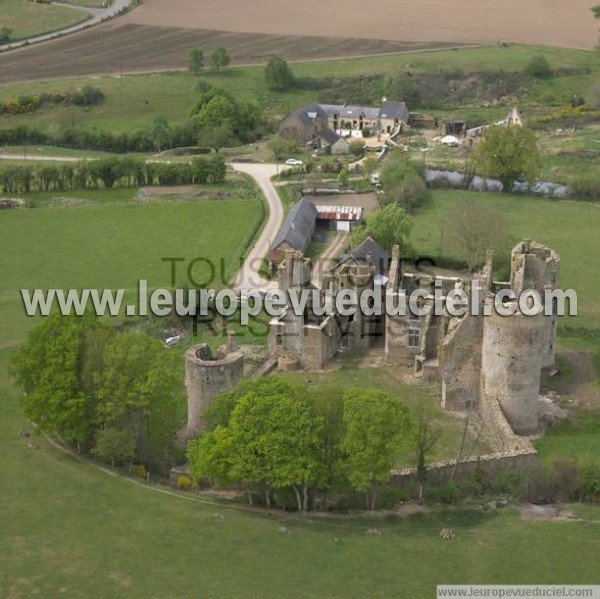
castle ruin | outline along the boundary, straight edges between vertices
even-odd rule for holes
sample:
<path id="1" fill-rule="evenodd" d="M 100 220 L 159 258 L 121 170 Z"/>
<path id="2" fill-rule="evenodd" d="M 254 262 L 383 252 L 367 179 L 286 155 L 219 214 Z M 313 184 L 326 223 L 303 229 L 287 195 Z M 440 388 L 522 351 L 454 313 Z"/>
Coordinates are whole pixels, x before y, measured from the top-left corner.
<path id="1" fill-rule="evenodd" d="M 301 315 L 290 309 L 270 322 L 269 349 L 283 369 L 301 368 L 318 371 L 342 349 L 383 346 L 387 365 L 411 366 L 418 376 L 441 381 L 441 406 L 452 412 L 477 412 L 497 419 L 500 411 L 513 431 L 521 436 L 537 433 L 541 371 L 554 369 L 557 314 L 545 315 L 542 309 L 533 316 L 522 313 L 518 306 L 512 316 L 501 316 L 492 309 L 493 293 L 510 288 L 517 296 L 525 290 L 535 290 L 543 297 L 544 291 L 557 289 L 559 257 L 552 249 L 527 239 L 514 247 L 511 257 L 511 274 L 509 283 L 493 281 L 493 253 L 488 252 L 485 267 L 475 274 L 454 273 L 433 268 L 423 270 L 409 269 L 401 260 L 398 246 L 394 248 L 388 277 L 368 257 L 359 259 L 351 255 L 339 263 L 322 280 L 321 294 L 351 289 L 359 294 L 366 289 L 397 306 L 400 294 L 409 295 L 415 289 L 430 290 L 421 300 L 421 305 L 435 302 L 436 294 L 444 300 L 453 289 L 461 289 L 479 309 L 478 315 L 453 316 L 445 310 L 437 316 L 432 309 L 423 317 L 409 311 L 404 315 L 365 316 L 360 310 L 348 317 L 337 313 L 321 316 L 309 302 Z M 299 252 L 289 250 L 278 270 L 279 286 L 283 291 L 312 289 L 310 261 Z"/>

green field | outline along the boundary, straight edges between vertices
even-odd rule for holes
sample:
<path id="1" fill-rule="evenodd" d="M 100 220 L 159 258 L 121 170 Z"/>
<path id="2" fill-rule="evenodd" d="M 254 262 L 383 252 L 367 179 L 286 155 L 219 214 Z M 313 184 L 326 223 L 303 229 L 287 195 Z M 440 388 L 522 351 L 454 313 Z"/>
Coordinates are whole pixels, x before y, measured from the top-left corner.
<path id="1" fill-rule="evenodd" d="M 375 519 L 314 516 L 305 519 L 282 513 L 270 515 L 232 509 L 187 495 L 181 497 L 118 479 L 65 455 L 42 438 L 20 439 L 16 432 L 29 427 L 18 410 L 16 392 L 7 381 L 5 369 L 9 351 L 0 351 L 0 446 L 3 452 L 3 491 L 0 500 L 2 518 L 0 596 L 12 599 L 99 597 L 181 599 L 204 597 L 251 598 L 311 597 L 318 598 L 396 597 L 410 599 L 434 597 L 436 583 L 544 583 L 599 584 L 600 580 L 596 557 L 598 508 L 573 508 L 578 521 L 524 522 L 512 508 L 498 511 L 447 509 L 405 518 L 390 516 Z M 458 533 L 454 541 L 441 541 L 437 533 L 448 525 Z M 380 537 L 364 534 L 371 525 L 382 531 Z M 291 535 L 277 532 L 282 525 L 291 529 Z M 27 443 L 40 445 L 36 451 L 27 447 Z M 225 519 L 215 519 L 216 513 L 224 513 Z"/>
<path id="2" fill-rule="evenodd" d="M 232 276 L 248 241 L 248 235 L 262 215 L 256 204 L 249 200 L 190 201 L 180 200 L 140 203 L 135 200 L 135 190 L 114 190 L 110 192 L 64 192 L 70 206 L 42 207 L 50 201 L 41 194 L 32 194 L 38 208 L 4 211 L 0 216 L 0 233 L 4 254 L 0 269 L 0 309 L 3 319 L 0 335 L 0 346 L 14 346 L 32 324 L 24 314 L 18 290 L 22 288 L 67 288 L 127 289 L 126 296 L 132 298 L 139 279 L 148 279 L 149 289 L 170 286 L 170 266 L 161 258 L 182 257 L 189 261 L 197 257 L 225 258 L 226 276 Z M 193 275 L 199 278 L 203 275 L 195 268 Z M 90 197 L 105 199 L 91 202 Z M 186 279 L 183 271 L 178 277 Z"/>
<path id="3" fill-rule="evenodd" d="M 58 30 L 86 20 L 90 16 L 80 11 L 50 4 L 36 3 L 24 0 L 0 0 L 1 25 L 12 29 L 11 42 L 41 34 Z"/>
<path id="4" fill-rule="evenodd" d="M 408 70 L 414 74 L 439 71 L 441 64 L 445 70 L 466 72 L 491 70 L 522 71 L 534 53 L 544 53 L 553 68 L 590 67 L 591 74 L 538 80 L 532 83 L 519 100 L 519 106 L 527 112 L 537 112 L 545 107 L 541 104 L 562 107 L 568 105 L 574 92 L 585 96 L 593 83 L 598 81 L 600 66 L 596 53 L 568 49 L 522 46 L 510 46 L 414 53 L 347 60 L 306 62 L 292 65 L 296 77 L 326 78 L 331 77 L 342 78 L 365 75 L 404 73 Z M 24 124 L 35 125 L 47 130 L 54 126 L 71 127 L 75 126 L 96 127 L 115 132 L 129 131 L 149 126 L 156 115 L 164 115 L 173 124 L 185 122 L 196 96 L 197 79 L 188 73 L 174 72 L 120 77 L 98 77 L 5 86 L 0 90 L 0 102 L 26 94 L 57 90 L 63 91 L 89 84 L 100 87 L 107 97 L 102 105 L 86 109 L 70 106 L 56 106 L 42 109 L 32 115 L 0 117 L 0 127 L 11 127 Z M 261 102 L 275 116 L 281 116 L 299 106 L 317 100 L 318 90 L 296 89 L 281 93 L 270 92 L 265 85 L 262 67 L 231 68 L 219 73 L 208 71 L 202 76 L 211 84 L 225 88 L 239 98 Z M 480 105 L 463 105 L 433 112 L 441 116 L 455 110 L 492 121 L 504 116 L 508 107 L 487 107 Z"/>
<path id="5" fill-rule="evenodd" d="M 566 200 L 557 200 L 500 194 L 457 191 L 435 190 L 430 204 L 416 213 L 411 241 L 418 253 L 436 256 L 452 256 L 447 246 L 447 234 L 444 242 L 444 228 L 454 203 L 462 199 L 479 201 L 508 217 L 512 236 L 517 240 L 531 238 L 550 246 L 559 253 L 561 260 L 559 285 L 563 288 L 574 288 L 578 295 L 579 314 L 575 317 L 562 318 L 561 328 L 598 330 L 600 326 L 600 306 L 597 300 L 600 289 L 600 272 L 597 267 L 598 236 L 597 232 L 600 228 L 600 209 L 598 204 Z"/>

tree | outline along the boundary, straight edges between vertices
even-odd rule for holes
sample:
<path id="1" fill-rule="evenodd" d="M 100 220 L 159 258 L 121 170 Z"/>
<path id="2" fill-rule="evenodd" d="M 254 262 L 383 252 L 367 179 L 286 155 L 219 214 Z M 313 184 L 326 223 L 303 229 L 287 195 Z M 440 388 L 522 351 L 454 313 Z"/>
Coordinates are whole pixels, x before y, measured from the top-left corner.
<path id="1" fill-rule="evenodd" d="M 159 154 L 166 145 L 170 145 L 171 139 L 171 130 L 167 118 L 160 115 L 153 118 L 152 135 L 157 153 L 158 152 Z"/>
<path id="2" fill-rule="evenodd" d="M 507 216 L 491 209 L 481 202 L 464 200 L 454 203 L 445 234 L 448 244 L 454 255 L 467 263 L 468 267 L 471 271 L 483 265 L 488 248 L 495 254 L 494 264 L 497 269 L 509 270 L 508 258 L 512 243 Z"/>
<path id="3" fill-rule="evenodd" d="M 96 443 L 91 453 L 99 460 L 114 466 L 129 462 L 132 460 L 135 454 L 135 443 L 131 430 L 112 428 L 103 428 L 96 433 Z"/>
<path id="4" fill-rule="evenodd" d="M 261 120 L 260 109 L 256 105 L 238 100 L 225 90 L 212 87 L 199 95 L 190 115 L 200 130 L 210 127 L 226 127 L 230 129 L 234 136 L 243 141 L 251 140 Z"/>
<path id="5" fill-rule="evenodd" d="M 89 414 L 93 412 L 95 399 L 92 394 L 87 394 L 81 378 L 81 365 L 87 336 L 93 331 L 101 326 L 93 314 L 87 313 L 83 316 L 65 316 L 55 313 L 47 318 L 29 332 L 24 343 L 19 347 L 11 365 L 12 372 L 18 385 L 22 388 L 24 394 L 21 401 L 26 417 L 37 424 L 44 431 L 60 434 L 67 442 L 74 443 L 79 450 L 89 441 L 93 431 Z"/>
<path id="6" fill-rule="evenodd" d="M 378 210 L 368 214 L 364 225 L 353 230 L 352 237 L 353 245 L 356 245 L 364 240 L 368 236 L 370 236 L 389 252 L 395 244 L 405 248 L 408 244 L 408 238 L 412 225 L 412 218 L 408 215 L 404 209 L 394 204 L 387 204 Z"/>
<path id="7" fill-rule="evenodd" d="M 196 76 L 200 75 L 204 67 L 204 55 L 203 50 L 199 47 L 194 47 L 190 49 L 188 56 L 188 70 Z"/>
<path id="8" fill-rule="evenodd" d="M 592 7 L 591 10 L 593 14 L 595 19 L 600 20 L 600 4 L 599 4 Z"/>
<path id="9" fill-rule="evenodd" d="M 356 491 L 365 492 L 366 506 L 369 511 L 375 509 L 378 484 L 388 482 L 398 454 L 410 444 L 410 424 L 408 410 L 396 396 L 375 389 L 351 389 L 344 392 L 343 419 L 345 430 L 341 444 L 348 480 Z"/>
<path id="10" fill-rule="evenodd" d="M 531 182 L 538 177 L 540 170 L 540 158 L 535 134 L 529 128 L 514 126 L 493 126 L 487 131 L 483 141 L 475 153 L 474 164 L 481 172 L 484 177 L 497 179 L 501 181 L 504 193 L 511 193 L 515 182 L 521 179 Z"/>
<path id="11" fill-rule="evenodd" d="M 387 202 L 394 202 L 405 209 L 410 212 L 421 202 L 426 198 L 428 193 L 425 185 L 418 173 L 416 168 L 404 154 L 398 151 L 394 151 L 381 170 L 380 178 Z M 421 179 L 420 183 L 417 179 Z"/>
<path id="12" fill-rule="evenodd" d="M 272 57 L 268 62 L 265 68 L 264 75 L 267 88 L 273 91 L 285 91 L 291 88 L 295 82 L 294 76 L 286 61 L 278 57 Z"/>
<path id="13" fill-rule="evenodd" d="M 173 445 L 175 432 L 180 422 L 178 406 L 182 391 L 182 387 L 178 371 L 177 357 L 161 345 L 160 341 L 138 333 L 123 333 L 114 337 L 104 350 L 104 361 L 98 393 L 98 403 L 96 409 L 96 422 L 101 427 L 111 427 L 130 430 L 135 441 L 136 459 L 147 464 L 153 463 L 160 465 L 167 462 Z"/>
<path id="14" fill-rule="evenodd" d="M 549 63 L 547 59 L 544 55 L 537 55 L 532 57 L 528 63 L 525 68 L 525 73 L 530 76 L 537 78 L 547 78 L 552 76 L 552 70 Z"/>
<path id="15" fill-rule="evenodd" d="M 230 56 L 226 48 L 222 47 L 218 47 L 211 53 L 211 60 L 212 64 L 215 69 L 219 70 L 226 67 L 230 64 Z"/>
<path id="16" fill-rule="evenodd" d="M 378 166 L 378 162 L 376 158 L 369 154 L 364 160 L 362 164 L 364 172 L 368 178 L 377 171 Z"/>
<path id="17" fill-rule="evenodd" d="M 421 410 L 414 432 L 414 448 L 416 460 L 417 480 L 419 486 L 418 499 L 422 503 L 424 496 L 424 487 L 427 477 L 427 458 L 430 453 L 438 442 L 441 436 L 442 431 L 434 426 L 429 418 L 428 420 Z"/>
<path id="18" fill-rule="evenodd" d="M 287 140 L 278 136 L 274 136 L 268 143 L 269 148 L 271 149 L 276 160 L 280 161 L 284 159 L 288 156 L 297 152 L 298 150 L 298 145 L 296 141 L 292 140 Z"/>
<path id="19" fill-rule="evenodd" d="M 363 153 L 364 151 L 365 145 L 364 141 L 360 140 L 355 140 L 350 143 L 350 145 L 349 150 L 352 155 L 356 157 L 360 157 Z"/>
<path id="20" fill-rule="evenodd" d="M 345 187 L 348 185 L 349 179 L 349 174 L 347 169 L 346 168 L 342 168 L 342 169 L 339 173 L 337 179 L 337 181 L 340 187 Z"/>
<path id="21" fill-rule="evenodd" d="M 216 397 L 206 416 L 219 425 L 189 445 L 188 452 L 193 479 L 210 478 L 239 482 L 247 492 L 249 505 L 253 504 L 253 492 L 260 487 L 265 489 L 265 498 L 269 506 L 274 488 L 293 488 L 299 511 L 305 511 L 309 508 L 310 487 L 322 484 L 326 478 L 327 470 L 323 463 L 323 449 L 320 442 L 321 419 L 315 416 L 309 404 L 302 400 L 298 388 L 277 378 L 243 382 L 241 388 Z"/>
<path id="22" fill-rule="evenodd" d="M 202 129 L 199 135 L 198 144 L 202 147 L 214 149 L 217 153 L 221 148 L 230 146 L 234 143 L 235 137 L 230 127 L 226 125 L 221 125 L 217 126 L 208 126 Z"/>

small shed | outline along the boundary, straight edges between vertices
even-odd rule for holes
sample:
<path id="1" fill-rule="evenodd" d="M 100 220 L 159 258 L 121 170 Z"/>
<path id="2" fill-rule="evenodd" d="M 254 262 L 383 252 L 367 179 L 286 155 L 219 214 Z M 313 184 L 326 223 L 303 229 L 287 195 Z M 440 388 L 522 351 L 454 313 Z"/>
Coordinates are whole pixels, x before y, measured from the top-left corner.
<path id="1" fill-rule="evenodd" d="M 318 215 L 318 220 L 327 223 L 330 228 L 337 231 L 344 231 L 348 232 L 355 226 L 361 223 L 363 218 L 363 208 L 359 206 L 334 206 L 322 205 L 316 207 Z"/>

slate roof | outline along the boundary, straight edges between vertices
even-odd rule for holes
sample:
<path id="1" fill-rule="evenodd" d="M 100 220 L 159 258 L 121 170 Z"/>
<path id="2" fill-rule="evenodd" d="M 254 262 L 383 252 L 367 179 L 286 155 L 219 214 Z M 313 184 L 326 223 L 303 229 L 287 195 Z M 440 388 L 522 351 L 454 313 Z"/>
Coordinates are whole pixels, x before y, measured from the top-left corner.
<path id="1" fill-rule="evenodd" d="M 366 261 L 368 256 L 370 256 L 371 261 L 375 267 L 377 276 L 388 271 L 390 256 L 382 247 L 369 236 L 363 241 L 363 242 L 353 249 L 351 253 L 343 257 L 338 266 L 350 259 L 353 258 L 358 261 Z"/>
<path id="2" fill-rule="evenodd" d="M 379 118 L 394 119 L 407 123 L 409 118 L 409 112 L 405 102 L 386 101 L 388 100 L 382 102 L 379 111 Z"/>
<path id="3" fill-rule="evenodd" d="M 328 116 L 332 116 L 337 113 L 340 119 L 346 118 L 357 119 L 363 114 L 363 117 L 368 119 L 377 120 L 379 115 L 379 109 L 374 107 L 367 107 L 343 105 L 337 105 L 321 104 L 320 107 Z"/>
<path id="4" fill-rule="evenodd" d="M 277 234 L 272 244 L 271 249 L 275 250 L 284 243 L 288 243 L 293 248 L 298 251 L 304 251 L 308 245 L 314 229 L 318 213 L 316 208 L 307 197 L 304 197 L 293 205 Z"/>
<path id="5" fill-rule="evenodd" d="M 295 110 L 293 113 L 295 115 L 301 120 L 303 124 L 307 125 L 311 125 L 318 119 L 327 119 L 327 113 L 323 110 L 321 106 L 317 104 L 312 104 Z"/>
<path id="6" fill-rule="evenodd" d="M 322 129 L 319 133 L 320 139 L 328 145 L 333 145 L 343 138 L 333 130 L 327 127 Z"/>

